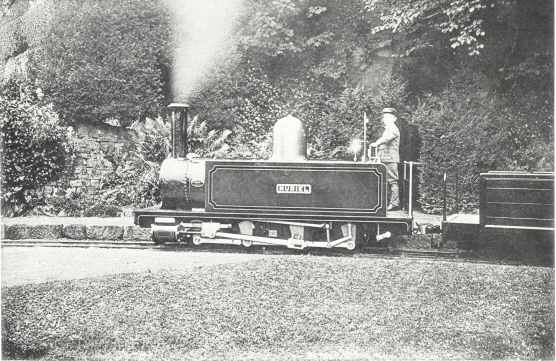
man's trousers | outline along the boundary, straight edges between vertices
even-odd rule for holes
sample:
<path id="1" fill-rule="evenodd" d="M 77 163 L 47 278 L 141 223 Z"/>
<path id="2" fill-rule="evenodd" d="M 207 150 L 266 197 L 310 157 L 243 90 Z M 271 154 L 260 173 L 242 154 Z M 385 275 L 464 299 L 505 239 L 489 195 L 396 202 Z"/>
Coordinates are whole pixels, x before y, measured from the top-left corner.
<path id="1" fill-rule="evenodd" d="M 398 176 L 398 163 L 388 162 L 389 163 L 384 163 L 386 167 L 387 179 L 388 188 L 387 192 L 388 194 L 389 204 L 388 202 L 389 207 L 399 207 L 400 205 L 399 197 Z"/>

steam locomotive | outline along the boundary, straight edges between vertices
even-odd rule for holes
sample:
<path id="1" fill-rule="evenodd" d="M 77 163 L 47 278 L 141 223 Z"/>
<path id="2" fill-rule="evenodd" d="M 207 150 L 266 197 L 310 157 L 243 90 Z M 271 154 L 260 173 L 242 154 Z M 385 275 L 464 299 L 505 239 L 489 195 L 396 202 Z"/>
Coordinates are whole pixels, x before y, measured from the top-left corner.
<path id="1" fill-rule="evenodd" d="M 376 159 L 369 162 L 325 161 L 308 160 L 306 156 L 306 138 L 302 122 L 291 115 L 277 121 L 273 130 L 273 154 L 270 160 L 228 160 L 200 159 L 187 154 L 187 131 L 188 105 L 175 103 L 169 106 L 171 113 L 172 155 L 162 163 L 160 173 L 162 203 L 160 208 L 134 210 L 135 225 L 151 228 L 153 241 L 157 243 L 177 242 L 195 245 L 220 244 L 250 246 L 283 246 L 293 249 L 318 248 L 340 248 L 352 250 L 361 245 L 370 245 L 397 234 L 411 233 L 413 223 L 411 213 L 386 211 L 386 196 L 387 178 L 385 166 Z"/>

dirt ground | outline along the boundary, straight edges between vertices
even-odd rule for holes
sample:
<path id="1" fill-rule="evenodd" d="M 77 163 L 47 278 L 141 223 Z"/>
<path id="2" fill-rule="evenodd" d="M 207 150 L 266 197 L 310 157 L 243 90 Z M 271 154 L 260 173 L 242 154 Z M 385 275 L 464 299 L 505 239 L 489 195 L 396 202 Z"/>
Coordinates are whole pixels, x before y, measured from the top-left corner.
<path id="1" fill-rule="evenodd" d="M 113 274 L 150 271 L 155 272 L 163 270 L 179 270 L 208 265 L 245 262 L 261 258 L 276 257 L 269 255 L 202 252 L 171 252 L 149 249 L 113 249 L 91 248 L 25 247 L 1 247 L 1 286 L 12 286 L 30 283 L 38 283 L 56 280 L 66 280 L 93 277 L 98 277 Z"/>

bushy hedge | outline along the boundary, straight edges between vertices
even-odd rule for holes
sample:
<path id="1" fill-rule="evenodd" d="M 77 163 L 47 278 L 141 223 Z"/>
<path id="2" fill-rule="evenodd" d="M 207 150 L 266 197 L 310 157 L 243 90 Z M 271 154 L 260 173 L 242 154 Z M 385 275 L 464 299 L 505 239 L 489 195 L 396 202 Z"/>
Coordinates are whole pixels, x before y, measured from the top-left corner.
<path id="1" fill-rule="evenodd" d="M 170 31 L 168 15 L 160 1 L 105 1 L 47 0 L 36 5 L 37 19 L 31 24 L 37 23 L 44 14 L 49 14 L 50 18 L 40 42 L 36 44 L 30 55 L 31 70 L 39 85 L 44 89 L 47 99 L 52 102 L 62 118 L 69 121 L 101 122 L 113 118 L 118 119 L 124 127 L 137 119 L 158 114 L 167 101 L 169 82 L 168 77 L 170 64 L 168 46 L 170 39 Z"/>
<path id="2" fill-rule="evenodd" d="M 526 170 L 530 171 L 553 170 L 553 159 L 552 132 L 547 132 L 551 127 L 551 117 L 548 107 L 527 107 L 516 104 L 510 104 L 495 93 L 481 87 L 481 79 L 468 77 L 451 83 L 439 95 L 431 96 L 417 106 L 415 111 L 411 114 L 411 121 L 418 126 L 421 139 L 420 161 L 425 164 L 421 169 L 419 183 L 420 205 L 426 212 L 439 213 L 443 206 L 442 188 L 443 172 L 447 173 L 448 194 L 447 205 L 449 211 L 469 211 L 479 208 L 479 173 L 494 170 Z M 530 119 L 537 119 L 533 123 Z"/>
<path id="3" fill-rule="evenodd" d="M 56 113 L 48 106 L 37 105 L 27 98 L 17 99 L 12 99 L 0 94 L 0 130 L 3 136 L 2 149 L 2 215 L 19 215 L 33 207 L 34 191 L 60 176 L 71 164 L 74 152 L 71 129 L 62 125 Z"/>

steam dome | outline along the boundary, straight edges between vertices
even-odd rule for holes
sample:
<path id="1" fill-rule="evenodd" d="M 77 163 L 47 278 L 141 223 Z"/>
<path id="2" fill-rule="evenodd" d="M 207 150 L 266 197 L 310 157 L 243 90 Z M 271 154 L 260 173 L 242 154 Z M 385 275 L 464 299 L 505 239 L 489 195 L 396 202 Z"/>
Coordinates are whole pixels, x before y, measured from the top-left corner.
<path id="1" fill-rule="evenodd" d="M 273 155 L 271 159 L 273 161 L 305 161 L 307 148 L 305 130 L 302 121 L 291 115 L 285 117 L 278 120 L 273 128 Z"/>

